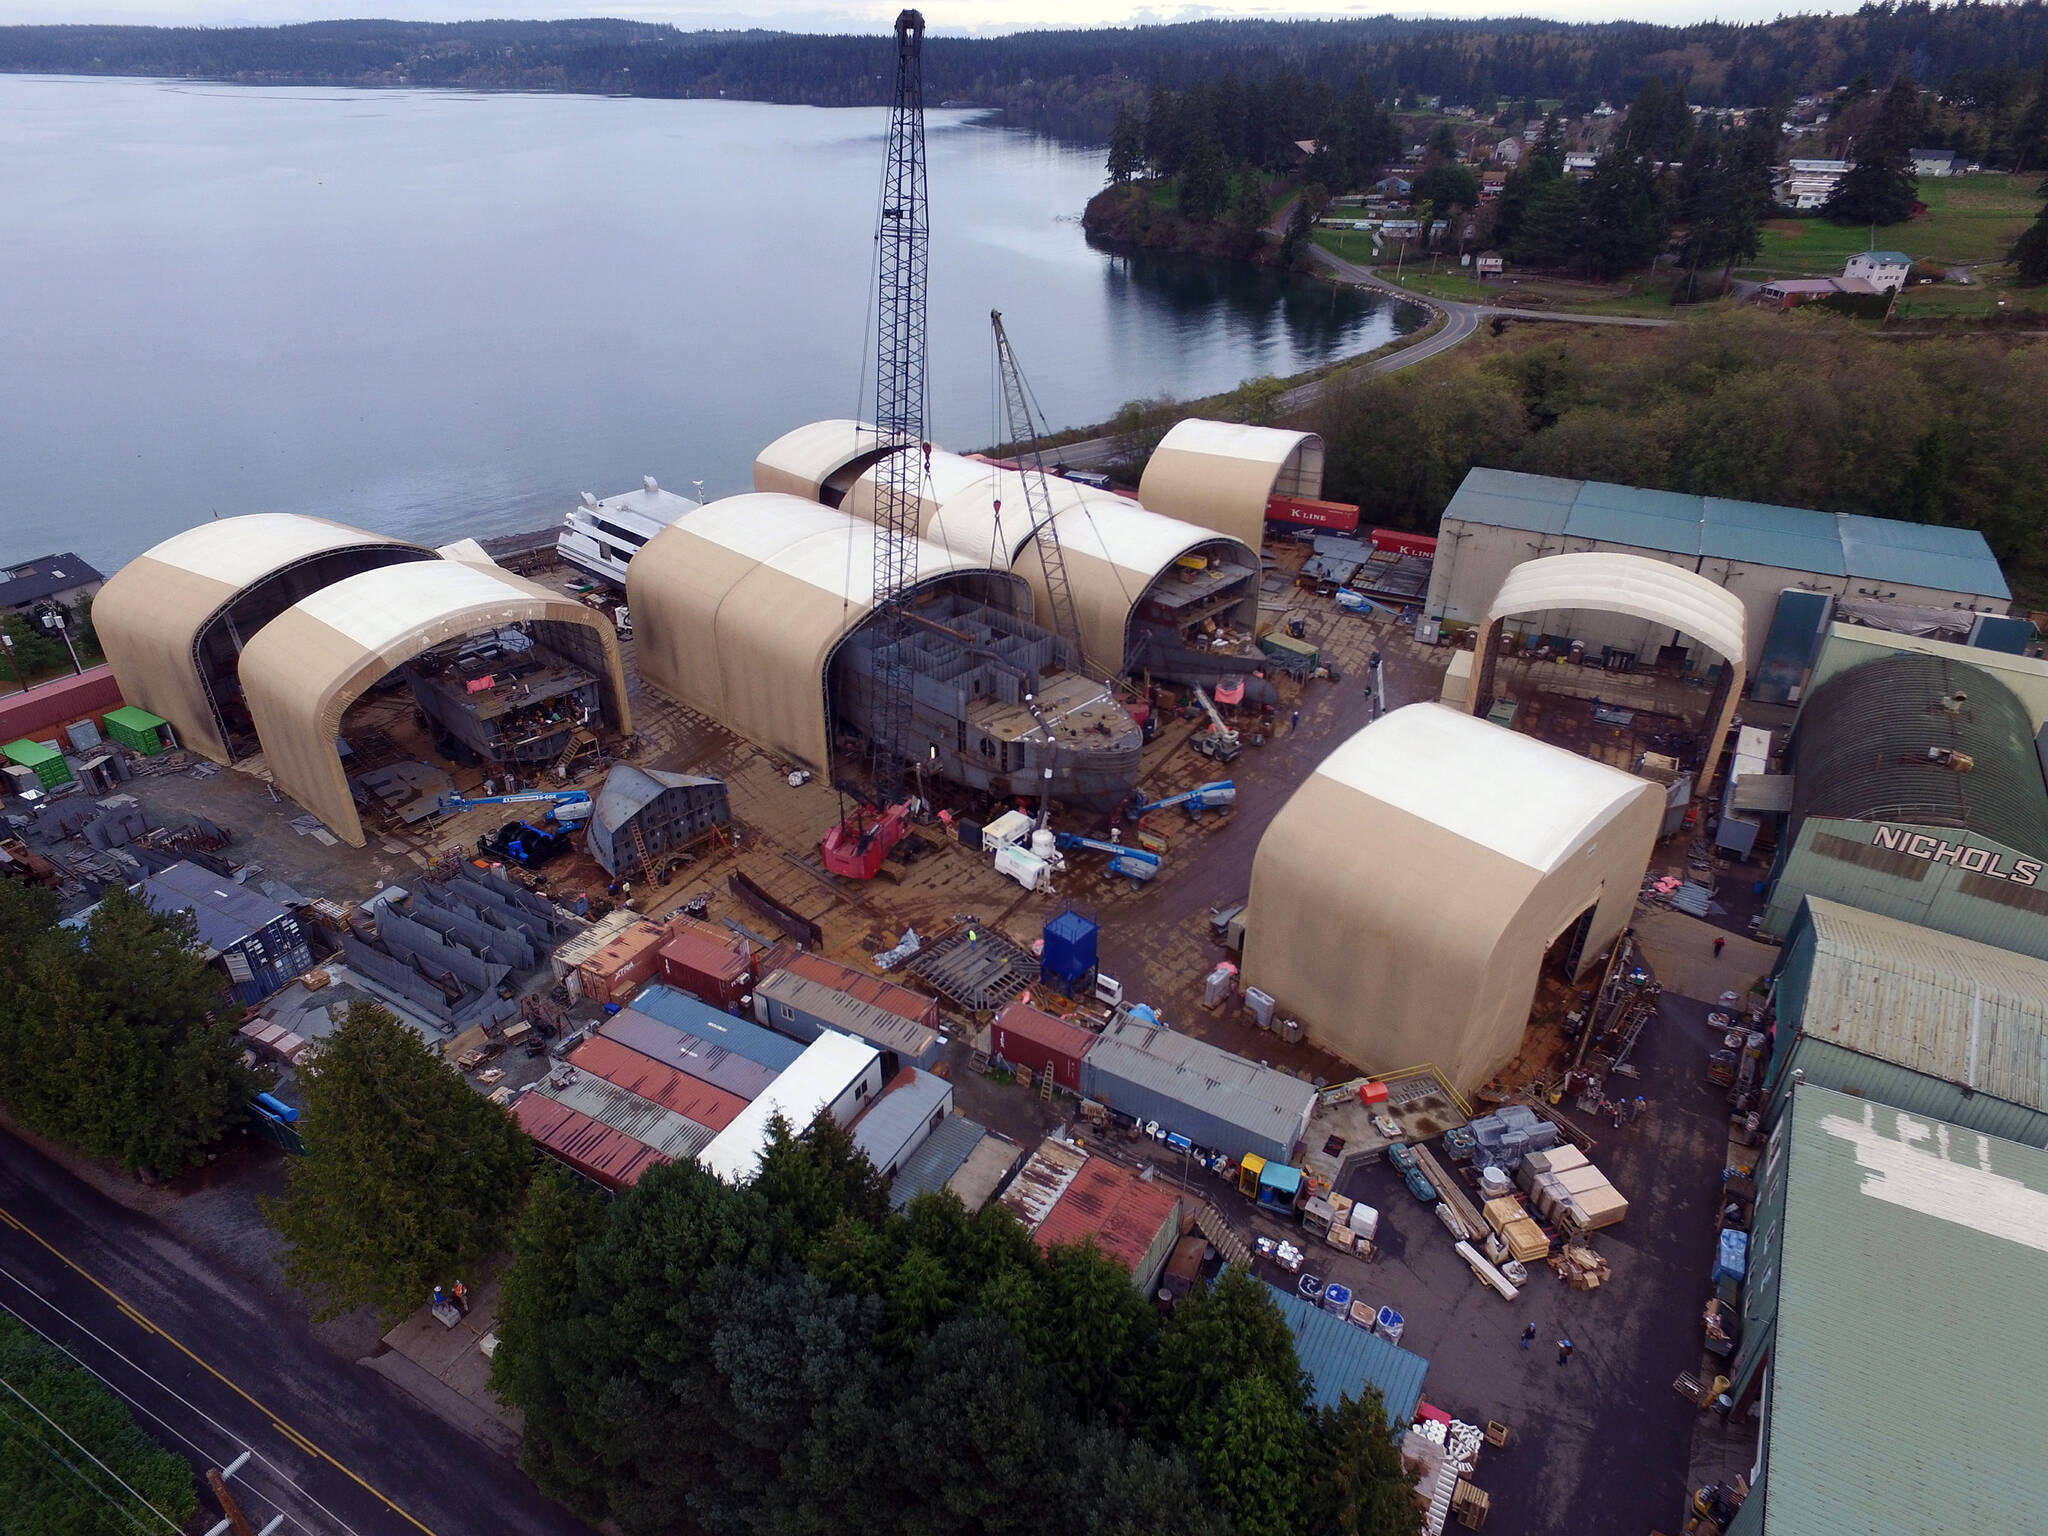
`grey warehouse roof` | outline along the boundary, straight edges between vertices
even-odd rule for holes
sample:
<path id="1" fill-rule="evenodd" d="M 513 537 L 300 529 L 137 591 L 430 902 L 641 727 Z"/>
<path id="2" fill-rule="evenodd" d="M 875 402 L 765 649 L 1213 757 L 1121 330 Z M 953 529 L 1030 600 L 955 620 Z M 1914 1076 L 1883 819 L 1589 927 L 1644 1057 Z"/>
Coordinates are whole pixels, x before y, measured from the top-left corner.
<path id="1" fill-rule="evenodd" d="M 1799 1026 L 1807 1035 L 2032 1109 L 2048 1111 L 2048 962 L 1809 895 L 1805 909 L 1816 941 Z"/>
<path id="2" fill-rule="evenodd" d="M 1313 1086 L 1276 1069 L 1266 1067 L 1179 1032 L 1126 1019 L 1111 1023 L 1087 1050 L 1088 1066 L 1121 1080 L 1160 1093 L 1180 1103 L 1199 1107 L 1232 1125 L 1258 1133 L 1281 1145 L 1292 1146 L 1307 1103 L 1315 1094 Z"/>
<path id="3" fill-rule="evenodd" d="M 1786 569 L 2009 599 L 2011 592 L 1981 532 L 1970 530 L 1482 468 L 1471 470 L 1443 513 L 1445 519 L 1701 557 L 1736 559 Z"/>
<path id="4" fill-rule="evenodd" d="M 853 1145 L 880 1168 L 885 1167 L 882 1158 L 900 1148 L 910 1137 L 914 1128 L 928 1121 L 934 1113 L 946 1106 L 953 1090 L 944 1078 L 916 1069 L 910 1069 L 911 1081 L 886 1089 L 857 1121 L 852 1130 Z"/>
<path id="5" fill-rule="evenodd" d="M 163 914 L 189 910 L 195 918 L 200 940 L 214 951 L 225 952 L 289 913 L 285 907 L 189 861 L 182 861 L 142 881 L 138 895 L 154 911 Z"/>
<path id="6" fill-rule="evenodd" d="M 664 984 L 643 988 L 632 997 L 631 1008 L 672 1028 L 724 1049 L 778 1073 L 788 1070 L 804 1052 L 804 1046 L 789 1038 L 711 1006 Z"/>
<path id="7" fill-rule="evenodd" d="M 1793 837 L 1809 815 L 1956 827 L 1973 831 L 2032 857 L 2048 858 L 2048 802 L 2028 714 L 2012 691 L 1988 672 L 1946 657 L 1898 651 L 1838 673 L 1807 697 L 1796 722 L 1791 746 Z M 1929 751 L 1947 748 L 1973 758 L 1971 770 L 1962 773 L 1928 759 Z M 1957 713 L 1947 712 L 1942 700 L 1958 692 L 1968 695 Z"/>
<path id="8" fill-rule="evenodd" d="M 937 1033 L 919 1022 L 792 971 L 779 971 L 761 980 L 755 988 L 756 996 L 781 1003 L 879 1047 L 916 1059 L 923 1058 L 936 1045 Z"/>

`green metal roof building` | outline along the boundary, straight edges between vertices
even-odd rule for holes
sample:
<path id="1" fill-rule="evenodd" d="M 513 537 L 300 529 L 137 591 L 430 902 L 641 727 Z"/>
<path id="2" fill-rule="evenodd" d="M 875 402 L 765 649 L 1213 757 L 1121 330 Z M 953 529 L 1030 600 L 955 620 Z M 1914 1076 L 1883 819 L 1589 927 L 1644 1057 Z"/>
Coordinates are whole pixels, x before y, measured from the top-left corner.
<path id="1" fill-rule="evenodd" d="M 1837 599 L 2005 614 L 2011 592 L 1984 536 L 1973 530 L 1482 468 L 1471 470 L 1443 512 L 1425 614 L 1442 621 L 1483 624 L 1500 585 L 1514 567 L 1543 556 L 1594 550 L 1636 553 L 1704 575 L 1740 598 L 1745 609 L 1750 651 L 1744 662 L 1754 677 L 1782 593 L 1788 589 L 1829 594 Z M 1638 645 L 1650 638 L 1609 618 L 1578 614 L 1547 616 L 1541 629 L 1597 644 Z"/>
<path id="2" fill-rule="evenodd" d="M 2048 1153 L 1809 1084 L 1800 1085 L 1767 1146 L 1743 1303 L 1744 1328 L 1733 1377 L 1739 1405 L 1761 1399 L 1758 1461 L 1752 1489 L 1728 1536 L 1903 1536 L 1908 1533 L 2040 1531 L 2048 1505 L 2048 1327 Z"/>
<path id="3" fill-rule="evenodd" d="M 2028 713 L 2011 689 L 1989 672 L 1946 656 L 1897 651 L 1839 672 L 1809 694 L 1794 726 L 1786 769 L 1794 781 L 1770 902 L 1759 931 L 1766 938 L 1786 938 L 1803 899 L 1812 894 L 1945 932 L 2048 959 L 2048 795 Z"/>
<path id="4" fill-rule="evenodd" d="M 2048 1147 L 2048 962 L 1810 896 L 1799 913 L 1781 961 L 1776 990 L 1777 1033 L 1771 1070 L 1771 1124 L 1782 1112 L 1796 1070 L 1809 1085 L 1840 1089 L 1886 1105 L 2035 1147 Z"/>

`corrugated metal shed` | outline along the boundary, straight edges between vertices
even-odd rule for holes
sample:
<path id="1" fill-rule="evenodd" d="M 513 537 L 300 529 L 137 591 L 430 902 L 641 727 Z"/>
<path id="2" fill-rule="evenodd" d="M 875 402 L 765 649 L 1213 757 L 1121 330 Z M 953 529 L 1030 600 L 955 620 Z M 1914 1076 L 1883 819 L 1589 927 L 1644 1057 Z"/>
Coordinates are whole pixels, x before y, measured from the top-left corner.
<path id="1" fill-rule="evenodd" d="M 1773 1080 L 1780 1102 L 1794 1068 L 1812 1082 L 2035 1146 L 2048 1145 L 2048 962 L 1810 896 L 1787 944 L 1778 995 L 1780 1038 Z"/>
<path id="2" fill-rule="evenodd" d="M 1793 731 L 1789 766 L 1794 778 L 1792 838 L 1808 816 L 1892 821 L 1969 829 L 2038 858 L 2048 859 L 2048 796 L 2033 746 L 2033 732 L 2022 704 L 2004 684 L 1985 670 L 1944 657 L 1899 651 L 1838 673 L 1807 697 Z M 1974 761 L 1966 772 L 1929 758 L 1929 752 L 1962 752 Z"/>
<path id="3" fill-rule="evenodd" d="M 1775 1318 L 1771 1344 L 1762 1479 L 1738 1526 L 1773 1536 L 1840 1536 L 1844 1533 L 2038 1530 L 2048 1499 L 2048 1412 L 2041 1385 L 2048 1377 L 2048 1154 L 1806 1084 L 1799 1088 L 1773 1148 L 1785 1157 L 1782 1231 L 1760 1235 L 1779 1258 L 1751 1275 L 1757 1306 L 1751 1317 Z"/>
<path id="4" fill-rule="evenodd" d="M 1073 1092 L 1081 1092 L 1082 1061 L 1095 1039 L 1093 1032 L 1052 1016 L 1021 1001 L 1012 1001 L 996 1014 L 991 1027 L 991 1043 L 994 1054 L 1037 1075 L 1051 1065 L 1055 1082 Z"/>
<path id="5" fill-rule="evenodd" d="M 1129 1170 L 1100 1157 L 1090 1156 L 1074 1179 L 1059 1196 L 1034 1234 L 1042 1248 L 1090 1242 L 1128 1268 L 1141 1286 L 1149 1283 L 1179 1234 L 1180 1195 L 1173 1187 L 1142 1179 Z"/>
<path id="6" fill-rule="evenodd" d="M 1087 1159 L 1085 1152 L 1048 1138 L 1034 1151 L 1003 1196 L 1003 1203 L 1015 1213 L 1028 1231 L 1035 1234 L 1059 1198 L 1078 1176 Z"/>
<path id="7" fill-rule="evenodd" d="M 653 1061 L 667 1065 L 749 1102 L 771 1085 L 777 1072 L 730 1050 L 629 1008 L 612 1017 L 600 1027 L 599 1036 L 627 1047 Z"/>
<path id="8" fill-rule="evenodd" d="M 669 1160 L 655 1150 L 556 1101 L 532 1092 L 522 1095 L 512 1107 L 516 1119 L 535 1142 L 570 1167 L 610 1189 L 630 1187 L 651 1167 Z"/>
<path id="9" fill-rule="evenodd" d="M 885 1177 L 891 1177 L 934 1130 L 934 1120 L 942 1125 L 953 1107 L 954 1092 L 951 1083 L 931 1073 L 907 1067 L 856 1120 L 851 1131 L 854 1147 L 865 1155 Z"/>
<path id="10" fill-rule="evenodd" d="M 820 1028 L 831 1028 L 857 1037 L 882 1050 L 893 1052 L 909 1063 L 928 1067 L 939 1055 L 938 1031 L 885 1008 L 795 972 L 786 969 L 759 981 L 754 993 L 757 1018 L 792 1035 L 813 1037 Z"/>
<path id="11" fill-rule="evenodd" d="M 188 861 L 178 862 L 142 881 L 140 897 L 155 912 L 191 911 L 200 940 L 214 950 L 225 952 L 279 920 L 292 916 L 286 908 L 254 891 Z"/>
<path id="12" fill-rule="evenodd" d="M 1083 1062 L 1083 1092 L 1123 1113 L 1182 1134 L 1198 1145 L 1238 1159 L 1249 1153 L 1287 1161 L 1304 1132 L 1316 1093 L 1312 1085 L 1180 1033 L 1124 1020 L 1112 1024 L 1095 1040 Z"/>
<path id="13" fill-rule="evenodd" d="M 902 1210 L 918 1195 L 943 1188 L 969 1159 L 989 1133 L 978 1123 L 963 1116 L 952 1115 L 903 1163 L 890 1187 L 891 1208 Z"/>
<path id="14" fill-rule="evenodd" d="M 1487 469 L 1472 469 L 1443 513 L 1445 520 L 1649 549 L 1673 554 L 1739 560 L 1758 565 L 2003 599 L 2012 595 L 1985 538 L 1975 530 L 1897 521 Z"/>
<path id="15" fill-rule="evenodd" d="M 805 1046 L 667 986 L 647 986 L 633 998 L 632 1009 L 675 1029 L 694 1035 L 777 1072 L 785 1071 L 803 1055 Z"/>
<path id="16" fill-rule="evenodd" d="M 599 1036 L 586 1041 L 567 1057 L 570 1064 L 586 1074 L 612 1082 L 713 1131 L 723 1129 L 749 1101 L 645 1055 L 617 1041 Z"/>
<path id="17" fill-rule="evenodd" d="M 658 1104 L 606 1080 L 580 1073 L 558 1087 L 552 1079 L 544 1079 L 534 1085 L 530 1093 L 554 1100 L 673 1159 L 691 1158 L 711 1143 L 717 1133 Z"/>
<path id="18" fill-rule="evenodd" d="M 1268 1287 L 1294 1335 L 1297 1357 L 1312 1380 L 1312 1401 L 1316 1407 L 1335 1406 L 1345 1395 L 1355 1399 L 1368 1387 L 1378 1387 L 1385 1401 L 1390 1425 L 1400 1430 L 1412 1423 L 1430 1362 L 1277 1287 Z"/>
<path id="19" fill-rule="evenodd" d="M 936 1031 L 942 1027 L 938 1000 L 855 968 L 802 949 L 791 943 L 778 944 L 764 957 L 759 971 L 764 977 L 779 971 L 789 971 L 883 1008 L 906 1019 L 923 1024 Z"/>

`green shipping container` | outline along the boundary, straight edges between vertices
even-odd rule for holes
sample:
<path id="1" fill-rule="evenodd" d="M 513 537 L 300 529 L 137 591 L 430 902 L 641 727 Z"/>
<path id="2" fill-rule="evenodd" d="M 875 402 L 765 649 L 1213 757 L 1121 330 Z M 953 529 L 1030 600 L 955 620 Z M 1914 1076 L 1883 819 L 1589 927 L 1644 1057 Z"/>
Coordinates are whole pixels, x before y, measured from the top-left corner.
<path id="1" fill-rule="evenodd" d="M 163 719 L 134 706 L 125 706 L 107 714 L 103 719 L 108 738 L 147 756 L 155 756 L 164 750 L 162 730 L 166 723 Z"/>
<path id="2" fill-rule="evenodd" d="M 55 788 L 72 781 L 72 774 L 61 753 L 26 739 L 20 739 L 0 747 L 0 754 L 15 763 L 31 768 L 46 788 Z"/>

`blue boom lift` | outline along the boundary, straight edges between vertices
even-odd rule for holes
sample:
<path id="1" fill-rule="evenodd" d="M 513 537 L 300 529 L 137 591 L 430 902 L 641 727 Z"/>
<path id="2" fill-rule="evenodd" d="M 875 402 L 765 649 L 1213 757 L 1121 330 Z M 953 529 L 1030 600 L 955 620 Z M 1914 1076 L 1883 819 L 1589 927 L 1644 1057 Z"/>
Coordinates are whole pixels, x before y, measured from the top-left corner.
<path id="1" fill-rule="evenodd" d="M 1156 811 L 1183 806 L 1191 820 L 1198 820 L 1205 811 L 1233 807 L 1235 800 L 1235 781 L 1225 780 L 1202 784 L 1188 791 L 1149 801 L 1139 795 L 1134 797 L 1128 814 L 1135 820 Z"/>
<path id="2" fill-rule="evenodd" d="M 1068 832 L 1059 832 L 1055 834 L 1057 846 L 1063 849 L 1085 849 L 1110 854 L 1110 861 L 1105 871 L 1106 877 L 1122 877 L 1130 880 L 1134 889 L 1148 882 L 1158 874 L 1161 863 L 1160 855 L 1126 844 L 1091 838 Z"/>
<path id="3" fill-rule="evenodd" d="M 587 820 L 594 808 L 589 792 L 582 790 L 537 790 L 496 796 L 469 797 L 453 792 L 440 797 L 439 808 L 447 813 L 492 805 L 543 802 L 549 802 L 551 818 L 565 826 Z"/>

